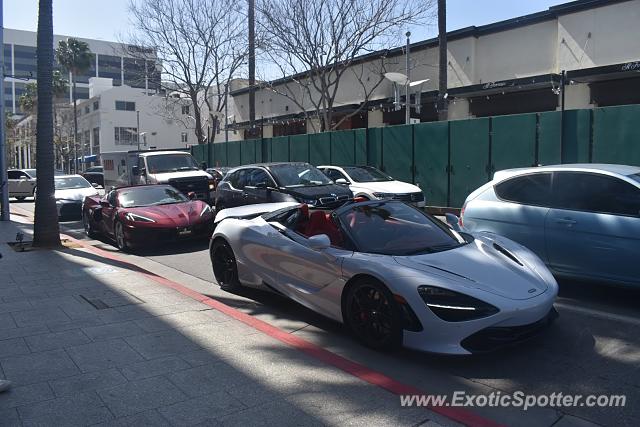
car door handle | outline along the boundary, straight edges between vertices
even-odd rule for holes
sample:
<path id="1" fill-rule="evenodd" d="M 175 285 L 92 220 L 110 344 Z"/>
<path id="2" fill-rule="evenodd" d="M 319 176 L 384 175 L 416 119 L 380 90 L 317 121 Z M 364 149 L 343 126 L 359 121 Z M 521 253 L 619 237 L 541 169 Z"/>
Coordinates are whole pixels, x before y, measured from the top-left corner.
<path id="1" fill-rule="evenodd" d="M 573 225 L 577 223 L 577 221 L 569 218 L 565 218 L 563 219 L 556 219 L 556 223 L 561 224 L 570 225 L 568 226 Z"/>
<path id="2" fill-rule="evenodd" d="M 242 197 L 245 198 L 249 197 L 250 196 L 246 193 L 242 193 Z"/>

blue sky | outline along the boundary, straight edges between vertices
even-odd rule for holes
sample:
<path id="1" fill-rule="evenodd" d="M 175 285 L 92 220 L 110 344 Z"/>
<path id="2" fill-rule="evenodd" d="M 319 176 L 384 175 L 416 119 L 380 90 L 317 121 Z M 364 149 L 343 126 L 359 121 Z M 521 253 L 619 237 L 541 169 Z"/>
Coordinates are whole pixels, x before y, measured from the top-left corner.
<path id="1" fill-rule="evenodd" d="M 54 30 L 56 34 L 115 41 L 121 39 L 130 30 L 127 16 L 128 0 L 54 0 Z M 547 9 L 551 6 L 567 2 L 560 0 L 448 0 L 447 4 L 448 12 L 447 26 L 449 31 L 473 25 L 481 25 Z M 37 0 L 4 0 L 4 27 L 35 31 L 37 24 Z M 438 28 L 434 25 L 421 28 L 410 28 L 413 34 L 412 41 L 417 41 L 435 36 Z"/>

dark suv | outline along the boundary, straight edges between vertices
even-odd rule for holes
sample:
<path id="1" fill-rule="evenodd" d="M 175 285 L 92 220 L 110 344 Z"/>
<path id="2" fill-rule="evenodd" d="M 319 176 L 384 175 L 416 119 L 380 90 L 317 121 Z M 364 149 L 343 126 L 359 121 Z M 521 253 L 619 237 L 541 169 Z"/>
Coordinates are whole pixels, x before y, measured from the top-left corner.
<path id="1" fill-rule="evenodd" d="M 102 166 L 94 166 L 89 168 L 84 172 L 80 174 L 82 176 L 92 184 L 97 184 L 104 187 L 104 175 Z"/>
<path id="2" fill-rule="evenodd" d="M 318 169 L 307 163 L 268 163 L 244 166 L 231 170 L 219 184 L 217 188 L 216 203 L 217 210 L 244 205 L 260 203 L 296 201 L 320 208 L 334 208 L 353 198 L 352 192 L 345 186 L 335 184 Z"/>

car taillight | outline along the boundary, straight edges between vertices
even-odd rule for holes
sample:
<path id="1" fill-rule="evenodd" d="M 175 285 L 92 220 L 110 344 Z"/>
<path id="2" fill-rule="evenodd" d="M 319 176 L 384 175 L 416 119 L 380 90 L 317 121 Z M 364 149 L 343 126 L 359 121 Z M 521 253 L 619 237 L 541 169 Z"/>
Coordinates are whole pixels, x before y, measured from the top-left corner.
<path id="1" fill-rule="evenodd" d="M 461 227 L 462 228 L 464 226 L 463 221 L 463 216 L 465 211 L 466 205 L 466 201 L 465 203 L 461 209 L 458 222 L 459 227 Z"/>
<path id="2" fill-rule="evenodd" d="M 215 184 L 216 184 L 214 179 L 209 179 L 208 182 L 209 190 L 214 190 L 215 188 Z"/>

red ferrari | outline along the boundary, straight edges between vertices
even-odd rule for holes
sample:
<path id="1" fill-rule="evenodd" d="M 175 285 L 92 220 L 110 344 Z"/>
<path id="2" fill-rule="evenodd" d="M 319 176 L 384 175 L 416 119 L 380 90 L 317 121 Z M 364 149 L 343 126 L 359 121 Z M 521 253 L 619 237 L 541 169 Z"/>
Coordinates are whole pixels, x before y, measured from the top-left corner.
<path id="1" fill-rule="evenodd" d="M 101 234 L 114 240 L 119 249 L 126 250 L 163 241 L 169 241 L 192 238 L 208 238 L 212 234 L 214 215 L 209 205 L 202 201 L 187 197 L 170 185 L 140 185 L 113 189 L 103 197 L 86 197 L 83 204 L 83 222 L 86 233 L 91 237 Z"/>

